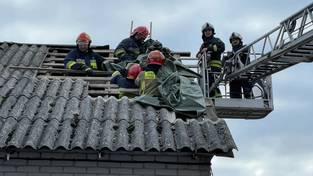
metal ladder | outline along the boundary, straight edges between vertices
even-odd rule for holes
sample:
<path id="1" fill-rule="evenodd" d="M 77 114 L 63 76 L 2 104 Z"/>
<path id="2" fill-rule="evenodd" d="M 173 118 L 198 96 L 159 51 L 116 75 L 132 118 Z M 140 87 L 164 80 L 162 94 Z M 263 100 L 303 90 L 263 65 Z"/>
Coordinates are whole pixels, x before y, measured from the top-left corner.
<path id="1" fill-rule="evenodd" d="M 210 87 L 210 90 L 218 86 L 221 81 L 229 81 L 240 78 L 241 79 L 247 79 L 254 82 L 301 62 L 312 62 L 313 60 L 313 3 L 281 22 L 280 25 L 253 42 L 236 52 L 234 56 L 228 61 L 232 63 L 237 63 L 239 59 L 240 54 L 248 51 L 248 54 L 251 60 L 250 63 L 240 68 L 232 67 L 231 74 L 226 74 L 226 71 L 222 71 L 221 77 Z M 275 43 L 271 42 L 275 40 Z"/>

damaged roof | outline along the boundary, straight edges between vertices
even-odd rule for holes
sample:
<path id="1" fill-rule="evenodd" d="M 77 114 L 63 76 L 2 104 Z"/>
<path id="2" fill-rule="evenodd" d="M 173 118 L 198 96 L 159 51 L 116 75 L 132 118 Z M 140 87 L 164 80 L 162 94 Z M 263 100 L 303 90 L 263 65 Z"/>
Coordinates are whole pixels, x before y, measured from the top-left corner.
<path id="1" fill-rule="evenodd" d="M 208 118 L 201 120 L 194 119 L 185 121 L 177 117 L 175 113 L 164 109 L 156 109 L 150 106 L 144 107 L 125 97 L 118 99 L 114 97 L 100 97 L 93 98 L 88 95 L 88 83 L 80 79 L 74 80 L 68 79 L 62 80 L 58 79 L 36 78 L 36 71 L 28 70 L 9 69 L 8 65 L 39 67 L 45 58 L 49 49 L 50 45 L 39 45 L 8 43 L 1 43 L 0 50 L 0 148 L 14 148 L 21 149 L 28 147 L 35 149 L 47 148 L 51 150 L 63 149 L 68 150 L 76 149 L 85 150 L 90 149 L 98 151 L 108 150 L 113 151 L 143 151 L 166 152 L 192 152 L 216 154 L 221 153 L 232 153 L 236 146 L 225 121 L 221 119 L 213 121 Z"/>

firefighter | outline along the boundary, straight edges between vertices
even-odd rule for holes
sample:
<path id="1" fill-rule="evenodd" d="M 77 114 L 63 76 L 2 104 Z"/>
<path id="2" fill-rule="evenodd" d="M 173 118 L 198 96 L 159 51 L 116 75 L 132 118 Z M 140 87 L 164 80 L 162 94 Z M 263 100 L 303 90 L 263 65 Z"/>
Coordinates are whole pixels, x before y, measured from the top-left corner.
<path id="1" fill-rule="evenodd" d="M 119 63 L 123 66 L 125 66 L 128 64 L 126 63 L 134 62 L 137 58 L 137 56 L 143 53 L 145 53 L 146 50 L 144 40 L 145 42 L 145 40 L 149 34 L 149 33 L 148 29 L 144 26 L 139 26 L 133 30 L 129 38 L 127 38 L 121 41 L 116 48 L 114 52 L 114 56 L 118 58 L 117 63 Z"/>
<path id="2" fill-rule="evenodd" d="M 232 81 L 231 81 L 229 85 L 230 87 L 230 97 L 233 98 L 242 98 L 242 93 L 241 88 L 243 91 L 244 97 L 247 98 L 252 98 L 253 96 L 252 90 L 253 84 L 247 80 L 241 79 L 236 79 Z M 235 32 L 234 32 L 230 35 L 229 42 L 230 42 L 232 47 L 232 51 L 227 53 L 228 54 L 224 60 L 227 60 L 233 57 L 236 52 L 245 46 L 246 45 L 243 45 L 242 37 L 239 33 Z M 238 60 L 234 60 L 237 62 L 233 65 L 238 69 L 250 63 L 250 59 L 248 53 L 248 51 L 242 51 L 238 56 Z"/>
<path id="3" fill-rule="evenodd" d="M 199 59 L 204 52 L 208 52 L 210 56 L 207 61 L 208 68 L 209 68 L 211 73 L 209 73 L 209 88 L 215 81 L 215 75 L 221 72 L 222 65 L 221 60 L 221 55 L 224 51 L 225 50 L 225 46 L 223 42 L 218 38 L 214 37 L 215 33 L 215 29 L 213 25 L 209 23 L 205 23 L 202 27 L 202 38 L 203 42 L 197 54 L 197 56 Z M 209 96 L 212 97 L 221 97 L 221 93 L 219 89 L 220 88 L 216 88 L 211 91 Z"/>
<path id="4" fill-rule="evenodd" d="M 64 60 L 64 66 L 66 69 L 81 70 L 86 72 L 86 74 L 91 76 L 95 74 L 93 70 L 102 70 L 102 64 L 104 60 L 100 55 L 92 51 L 93 50 L 89 47 L 92 41 L 90 37 L 87 33 L 83 32 L 78 35 L 78 36 L 76 40 L 76 48 L 71 51 L 68 54 Z"/>
<path id="5" fill-rule="evenodd" d="M 138 74 L 143 70 L 141 66 L 138 64 L 131 64 L 128 69 L 121 69 L 123 70 L 113 72 L 111 82 L 111 84 L 117 84 L 119 87 L 124 88 L 137 88 L 139 87 L 135 85 L 134 81 L 137 77 Z"/>
<path id="6" fill-rule="evenodd" d="M 116 84 L 120 87 L 118 88 L 123 88 L 132 89 L 137 88 L 139 87 L 135 84 L 135 80 L 140 72 L 143 70 L 141 66 L 138 64 L 129 64 L 127 68 L 119 70 L 121 71 L 116 71 L 112 74 L 112 78 L 110 82 L 112 84 Z M 130 98 L 134 97 L 136 95 L 132 93 L 127 93 L 123 91 L 119 90 L 119 97 L 126 96 Z"/>
<path id="7" fill-rule="evenodd" d="M 140 95 L 159 96 L 160 96 L 160 94 L 158 90 L 159 83 L 157 77 L 158 72 L 161 67 L 165 62 L 165 58 L 163 54 L 158 50 L 153 50 L 155 51 L 151 51 L 148 55 L 147 61 L 147 65 L 144 69 L 144 71 L 140 72 L 135 81 L 136 85 L 139 86 Z"/>

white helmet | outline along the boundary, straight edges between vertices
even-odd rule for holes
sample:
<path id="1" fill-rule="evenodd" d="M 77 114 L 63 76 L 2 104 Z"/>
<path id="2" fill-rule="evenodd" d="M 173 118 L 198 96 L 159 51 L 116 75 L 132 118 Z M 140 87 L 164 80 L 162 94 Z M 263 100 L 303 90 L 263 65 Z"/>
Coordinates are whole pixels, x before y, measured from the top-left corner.
<path id="1" fill-rule="evenodd" d="M 202 32 L 204 32 L 204 30 L 209 28 L 212 29 L 212 30 L 214 34 L 214 30 L 215 30 L 213 25 L 207 22 L 204 24 L 203 25 L 201 29 Z"/>
<path id="2" fill-rule="evenodd" d="M 231 44 L 231 40 L 236 38 L 239 39 L 241 40 L 239 41 L 242 41 L 242 37 L 239 33 L 235 32 L 233 32 L 230 37 L 229 40 Z"/>

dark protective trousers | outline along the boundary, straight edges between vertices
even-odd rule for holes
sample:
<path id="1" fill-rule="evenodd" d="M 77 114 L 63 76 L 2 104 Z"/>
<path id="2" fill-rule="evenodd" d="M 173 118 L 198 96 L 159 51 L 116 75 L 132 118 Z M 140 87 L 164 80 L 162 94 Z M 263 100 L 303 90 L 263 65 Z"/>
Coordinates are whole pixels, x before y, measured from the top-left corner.
<path id="1" fill-rule="evenodd" d="M 220 75 L 221 69 L 222 68 L 216 67 L 211 66 L 211 72 L 213 73 L 209 73 L 209 86 L 210 88 L 215 81 L 215 78 L 219 73 Z M 209 97 L 212 97 L 221 96 L 221 93 L 219 88 L 218 87 L 214 89 L 210 92 Z"/>
<path id="2" fill-rule="evenodd" d="M 230 85 L 230 97 L 233 98 L 242 98 L 242 92 L 243 90 L 244 98 L 252 98 L 253 96 L 252 87 L 253 89 L 253 84 L 245 80 L 236 79 L 236 80 L 231 81 L 229 85 Z"/>

